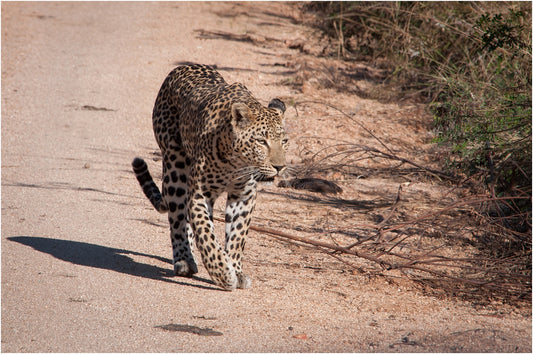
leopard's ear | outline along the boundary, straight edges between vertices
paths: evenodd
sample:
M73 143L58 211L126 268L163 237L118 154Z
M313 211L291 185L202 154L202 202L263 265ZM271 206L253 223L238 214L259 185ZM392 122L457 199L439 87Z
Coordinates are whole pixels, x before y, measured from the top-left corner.
M275 108L281 111L283 115L284 111L285 113L286 107L284 103L284 102L277 98L275 98L271 100L268 106L270 108Z
M231 121L232 125L237 128L242 129L246 128L250 124L253 122L253 116L249 107L245 104L241 102L232 103L231 112L232 117Z

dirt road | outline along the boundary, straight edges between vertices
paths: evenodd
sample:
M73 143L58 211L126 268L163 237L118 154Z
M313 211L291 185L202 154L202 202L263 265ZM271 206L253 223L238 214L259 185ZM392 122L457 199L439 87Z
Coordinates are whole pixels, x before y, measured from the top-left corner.
M151 109L162 80L177 63L186 61L216 64L228 82L242 81L263 103L276 96L292 97L291 86L279 85L288 75L278 63L297 52L282 41L302 37L305 29L292 21L293 6L277 3L250 4L185 2L169 3L24 3L2 2L2 352L134 352L351 351L531 351L531 316L513 309L497 312L457 301L439 300L375 279L351 274L337 264L329 267L330 258L251 232L246 251L245 267L253 279L252 289L227 292L214 288L202 266L197 278L189 279L172 277L166 216L157 214L142 194L129 167L136 154L147 159L157 177L160 163L149 158L157 148L151 128ZM275 217L275 208L283 208L284 197L270 192L259 197L258 217ZM212 35L217 31L263 35L255 41L246 36L229 41ZM301 133L294 108L287 111L289 133L295 137ZM279 46L260 46L267 36L279 39ZM216 227L219 235L224 231L220 222Z

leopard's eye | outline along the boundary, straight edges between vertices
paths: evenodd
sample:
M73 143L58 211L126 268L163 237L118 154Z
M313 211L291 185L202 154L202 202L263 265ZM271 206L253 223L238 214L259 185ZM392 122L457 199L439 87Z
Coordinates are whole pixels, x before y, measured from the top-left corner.
M257 143L268 147L268 143L266 139L262 137L256 137L255 140Z
M282 144L285 145L288 143L288 138L284 138L282 141Z

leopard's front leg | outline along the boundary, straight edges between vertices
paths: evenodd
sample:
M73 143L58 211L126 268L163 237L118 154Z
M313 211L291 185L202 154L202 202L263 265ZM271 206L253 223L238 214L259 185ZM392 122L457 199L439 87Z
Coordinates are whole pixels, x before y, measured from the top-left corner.
M225 251L216 240L212 218L210 200L203 193L201 188L189 189L189 220L195 236L197 247L199 249L203 263L215 284L227 290L232 290L236 288L238 284L238 280L234 268L230 259Z
M251 280L242 270L242 263L243 253L253 210L255 206L256 193L254 181L241 190L228 193L225 217L226 224L225 228L226 240L225 250L229 257L235 270L238 280L237 288L251 288Z

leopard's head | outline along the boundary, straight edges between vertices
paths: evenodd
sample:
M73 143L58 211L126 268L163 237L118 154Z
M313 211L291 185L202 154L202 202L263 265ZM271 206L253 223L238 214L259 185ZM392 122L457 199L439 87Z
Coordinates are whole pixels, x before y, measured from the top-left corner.
M234 102L231 107L231 122L233 133L234 156L243 163L242 171L244 175L248 174L253 176L256 181L271 181L285 170L286 166L285 156L288 145L288 140L284 128L284 119L285 105L280 99L273 99L266 108L255 101L241 102Z

